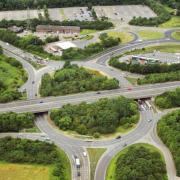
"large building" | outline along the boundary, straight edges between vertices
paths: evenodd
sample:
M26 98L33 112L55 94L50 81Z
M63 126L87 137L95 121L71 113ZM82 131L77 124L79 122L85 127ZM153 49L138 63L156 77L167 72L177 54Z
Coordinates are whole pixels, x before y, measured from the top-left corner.
M49 33L54 32L52 33L56 33L69 34L80 33L80 27L74 26L61 26L45 25L39 25L37 26L36 27L36 32Z

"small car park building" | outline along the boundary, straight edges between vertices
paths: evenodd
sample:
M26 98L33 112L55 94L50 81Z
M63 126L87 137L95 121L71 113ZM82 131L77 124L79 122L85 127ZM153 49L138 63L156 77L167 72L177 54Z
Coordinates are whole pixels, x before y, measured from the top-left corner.
M40 25L36 26L36 32L47 33L52 33L67 34L75 34L80 33L80 27L76 26L61 26L45 25Z

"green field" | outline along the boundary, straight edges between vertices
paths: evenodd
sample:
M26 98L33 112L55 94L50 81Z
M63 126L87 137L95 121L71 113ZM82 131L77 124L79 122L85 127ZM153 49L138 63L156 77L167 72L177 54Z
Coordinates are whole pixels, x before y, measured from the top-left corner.
M87 148L88 154L89 154L90 164L90 176L91 178L89 179L93 180L94 179L95 169L96 171L96 166L98 162L98 161L102 155L106 150L105 148Z
M177 31L172 33L172 37L177 40L180 40L180 31Z
M109 36L119 38L121 39L121 43L127 43L133 40L133 35L129 34L131 33L124 32L120 32L112 31L107 33L108 35Z
M164 37L164 33L155 31L140 31L138 32L139 34L141 39L145 40L156 39L160 39Z
M160 27L167 28L180 27L180 16L173 16L170 20L160 25Z
M0 180L59 180L58 177L52 175L54 174L52 174L54 167L54 165L45 165L27 164L22 164L12 163L0 162ZM58 151L60 155L65 168L64 172L66 176L66 180L71 180L71 169L70 162L67 156L62 149L58 149Z
M49 180L51 175L51 168L50 166L36 165L20 164L4 163L0 163L0 180Z
M130 147L140 147L142 146L148 149L152 152L159 152L161 155L162 161L165 162L164 158L161 152L155 147L151 145L142 143L137 143L139 144L132 145L126 148L121 151L115 156L114 156L109 165L106 173L106 180L116 180L115 176L116 162L119 157L127 153L127 152ZM165 180L167 180L167 177L164 177Z

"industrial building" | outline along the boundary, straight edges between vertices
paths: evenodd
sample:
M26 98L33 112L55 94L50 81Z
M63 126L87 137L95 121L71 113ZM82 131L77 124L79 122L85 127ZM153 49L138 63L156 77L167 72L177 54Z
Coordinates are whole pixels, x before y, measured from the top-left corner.
M36 32L47 33L54 33L65 34L69 34L80 33L80 27L76 26L61 26L45 25L40 25L36 26Z

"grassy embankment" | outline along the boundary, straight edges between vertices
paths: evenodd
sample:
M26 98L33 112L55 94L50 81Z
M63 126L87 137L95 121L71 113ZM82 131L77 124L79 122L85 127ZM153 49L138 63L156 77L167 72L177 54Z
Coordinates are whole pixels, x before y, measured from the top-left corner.
M156 39L160 39L164 37L164 33L156 31L147 31L143 30L145 31L140 31L138 32L140 36L141 39L146 40Z

